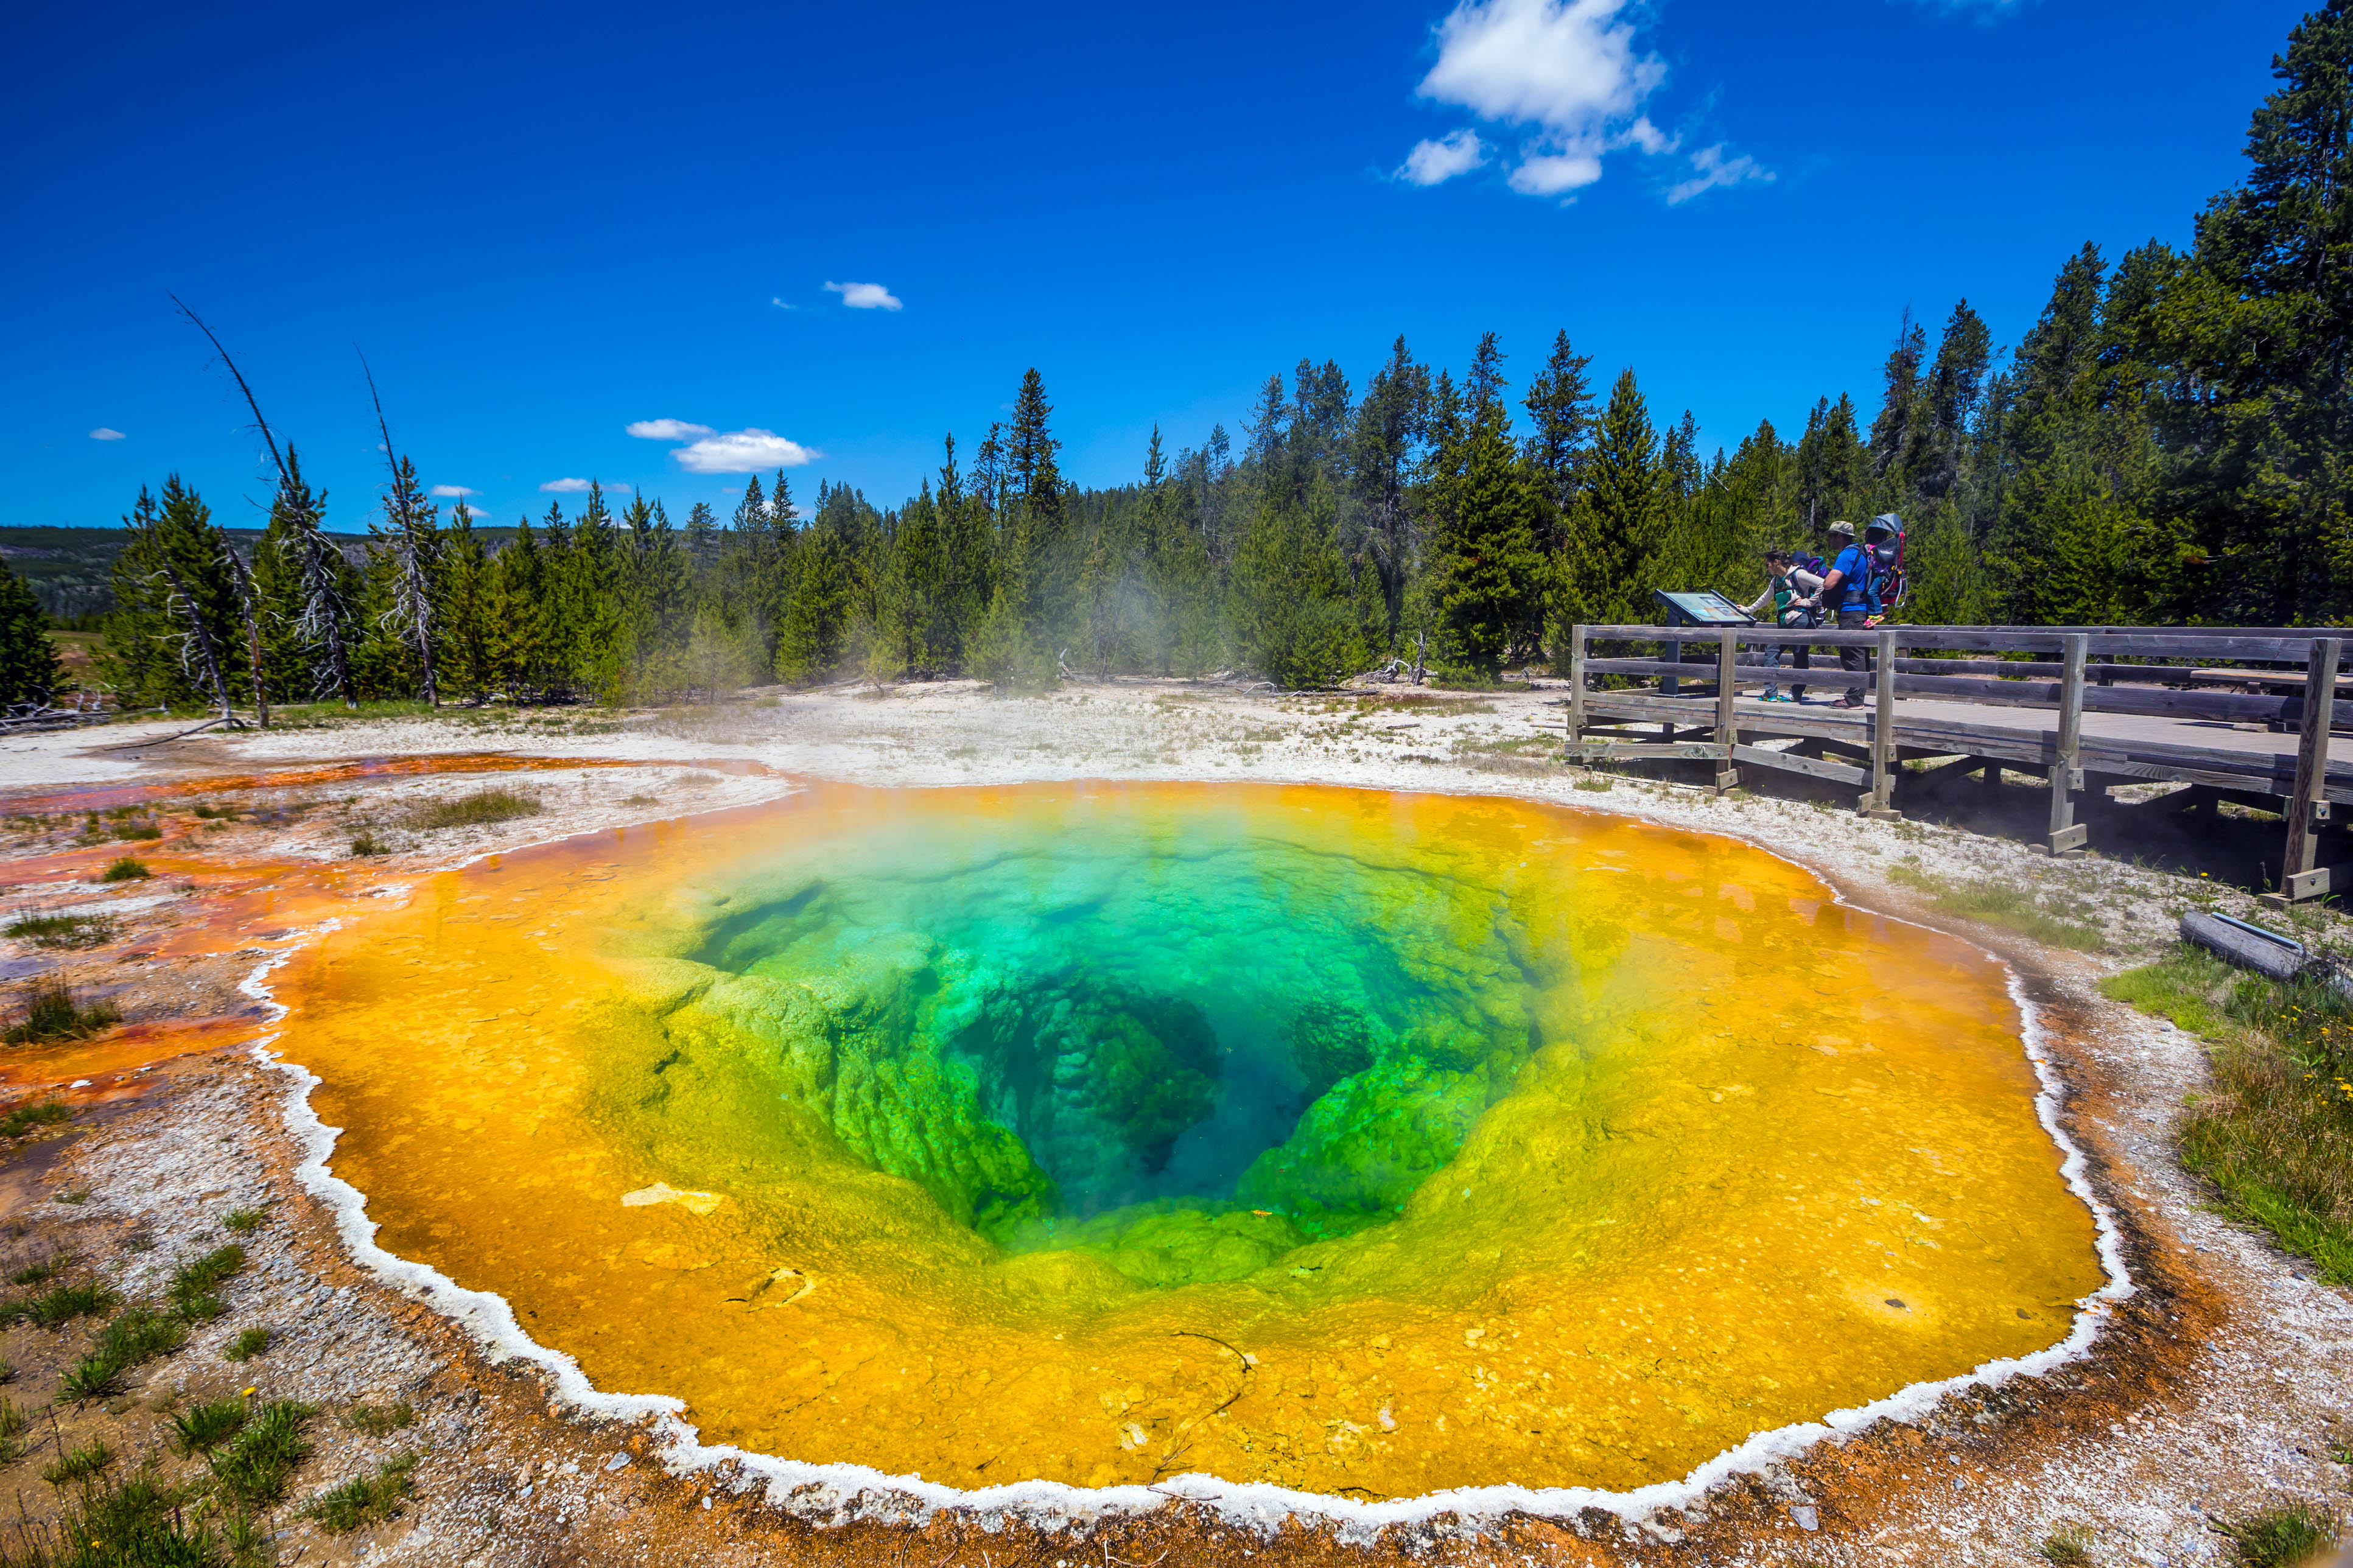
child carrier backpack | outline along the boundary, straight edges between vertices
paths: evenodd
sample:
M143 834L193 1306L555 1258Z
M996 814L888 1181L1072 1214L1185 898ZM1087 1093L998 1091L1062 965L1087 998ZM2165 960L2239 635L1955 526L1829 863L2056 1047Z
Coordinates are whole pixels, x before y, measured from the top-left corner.
M1900 516L1890 512L1872 519L1872 525L1888 530L1888 536L1866 547L1866 599L1875 606L1874 613L1884 614L1902 606L1908 591L1905 558L1905 536Z

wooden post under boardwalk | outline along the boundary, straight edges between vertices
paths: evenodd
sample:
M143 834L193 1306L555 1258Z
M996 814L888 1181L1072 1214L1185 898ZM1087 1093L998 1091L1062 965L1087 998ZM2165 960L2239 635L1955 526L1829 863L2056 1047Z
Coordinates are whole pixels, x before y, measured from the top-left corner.
M1893 805L1894 775L1897 756L1896 719L1896 633L1883 628L1877 633L1875 683L1876 710L1873 719L1871 754L1871 790L1862 803L1863 813L1875 819L1888 820L1901 817Z
M2342 642L2337 638L2316 639L2308 656L2295 780L2286 812L2287 837L2279 890L2263 900L2277 905L2329 893L2337 868L2316 868L2318 821L2325 820L2329 806L2322 794Z
M2050 803L2049 832L2045 844L2035 848L2056 857L2082 849L2088 837L2088 826L2073 823L2071 792L2084 786L2080 760L2081 725L2088 635L2071 632L2061 637L2063 667L2057 735L2049 772Z
M1717 665L1718 682L1715 740L1726 749L1715 777L1715 792L1719 796L1737 786L1739 775L1732 758L1732 749L1736 743L1735 710L1737 689L1736 671L1739 628L1728 625L1720 629Z

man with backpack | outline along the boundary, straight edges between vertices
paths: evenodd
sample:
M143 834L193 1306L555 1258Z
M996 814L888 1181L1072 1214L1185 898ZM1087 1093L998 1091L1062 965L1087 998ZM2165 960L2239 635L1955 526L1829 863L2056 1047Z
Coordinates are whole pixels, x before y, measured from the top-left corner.
M1756 600L1742 608L1752 618L1763 618L1769 601L1772 625L1782 627L1811 627L1818 623L1822 577L1796 560L1788 550L1776 549L1767 552L1769 582ZM1774 647L1767 662L1778 670L1787 656L1795 653L1791 661L1799 670L1810 668L1810 648L1801 644ZM1782 698L1777 679L1768 682L1762 698L1766 702L1787 700L1803 703L1805 686L1793 685L1791 697Z
M1875 608L1870 590L1867 552L1856 541L1854 526L1850 521L1837 521L1828 530L1837 552L1822 582L1821 603L1835 613L1839 630L1862 630L1870 627ZM1867 675L1870 671L1869 651L1862 647L1840 646L1838 652L1841 668L1852 674ZM1860 684L1845 692L1837 705L1847 708L1862 708L1865 700Z

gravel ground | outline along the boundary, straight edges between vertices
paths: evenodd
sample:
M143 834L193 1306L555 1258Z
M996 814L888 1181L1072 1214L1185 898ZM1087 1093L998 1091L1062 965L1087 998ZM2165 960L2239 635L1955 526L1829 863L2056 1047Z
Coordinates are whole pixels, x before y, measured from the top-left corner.
M180 892L95 888L78 874L112 849L72 848L64 825L0 847L13 906L121 905L126 942L67 958L87 973L170 945L183 959L109 982L159 1020L197 1005L262 1026L212 978L167 996L164 976L249 966L300 934L243 920L257 863L314 868L322 897L401 896L415 872L501 847L773 795L799 773L874 784L947 784L1081 776L1298 781L1522 795L1741 837L1822 870L1854 902L1967 933L2013 960L2040 1011L2067 1096L2062 1120L2119 1224L2135 1287L2085 1358L2044 1375L1958 1392L1915 1418L1874 1426L1718 1483L1688 1508L1472 1525L1443 1517L1356 1545L1305 1521L1240 1522L1189 1503L1091 1528L941 1514L923 1525L811 1526L762 1501L750 1476L665 1472L645 1428L565 1415L536 1371L494 1361L452 1324L348 1260L329 1215L293 1179L300 1154L280 1113L289 1083L210 1035L142 1075L127 1060L69 1092L90 1108L75 1124L23 1142L0 1173L0 1211L14 1258L60 1246L131 1294L151 1289L178 1259L220 1244L219 1215L242 1204L269 1209L222 1320L161 1363L124 1402L59 1409L53 1438L70 1447L96 1433L131 1455L155 1447L164 1404L248 1386L326 1405L295 1498L410 1449L422 1453L416 1496L389 1525L337 1538L279 1514L280 1563L1005 1563L1303 1562L1399 1555L1442 1562L2033 1563L2053 1530L2086 1526L2097 1563L2199 1563L2228 1555L2215 1525L2285 1497L2344 1505L2353 1414L2353 1302L2258 1237L2219 1217L2171 1157L2171 1121L2205 1079L2200 1042L2099 996L2096 981L2158 951L2185 908L2252 909L2239 890L2126 860L2047 861L2013 840L1923 821L1865 823L1825 800L1734 795L1565 772L1548 760L1559 720L1542 694L1409 701L1295 699L1138 684L1000 701L959 686L793 697L703 713L508 724L469 718L355 724L98 753L141 731L12 738L0 754L0 790L14 797L242 775L259 787L206 798L309 805L284 819L137 847L172 860ZM1937 913L1931 893L1957 883L2015 886L2107 942L2099 953L2065 952ZM389 831L392 854L353 866L353 834L492 781L538 792L548 811L494 830ZM19 1398L39 1402L88 1335L88 1326L6 1331ZM269 783L355 758L438 758L469 771ZM335 1411L404 1398L417 1413L412 1428L373 1439L336 1423ZM558 766L491 781L459 759L491 751L547 759ZM218 1341L259 1324L277 1337L249 1372L220 1361ZM21 1091L90 1072L95 1046L45 1080L37 1063L6 1073ZM10 1477L37 1520L46 1503L37 1455ZM58 959L5 944L11 973Z

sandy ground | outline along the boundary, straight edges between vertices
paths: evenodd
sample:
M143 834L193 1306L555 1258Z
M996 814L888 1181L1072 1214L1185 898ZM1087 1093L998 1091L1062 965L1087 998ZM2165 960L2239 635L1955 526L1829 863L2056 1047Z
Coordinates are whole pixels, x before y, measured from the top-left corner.
M267 1209L220 1322L136 1374L121 1397L45 1413L7 1480L42 1517L41 1464L96 1436L129 1456L158 1450L173 1407L243 1386L323 1406L291 1501L405 1451L422 1454L415 1496L392 1522L336 1537L281 1510L280 1563L1148 1563L1408 1556L1442 1562L2033 1563L2054 1529L2088 1526L2096 1563L2198 1563L2228 1555L2216 1524L2289 1496L2343 1506L2353 1424L2353 1303L2260 1237L2217 1216L2171 1157L2171 1121L2205 1074L2199 1041L2100 997L2095 982L2156 951L2187 907L2253 912L2245 895L2193 875L2112 858L2052 863L2012 839L1929 821L1866 822L1820 797L1734 795L1560 770L1556 696L1290 699L1170 686L1080 687L1048 699L998 700L962 685L774 698L710 712L406 720L152 744L173 726L121 726L0 742L0 795L17 814L104 808L132 787L245 808L224 828L177 816L163 842L76 846L77 816L18 823L0 852L10 909L113 910L121 931L107 947L61 955L0 942L0 975L58 970L124 1008L130 1029L8 1068L11 1093L63 1093L84 1110L66 1127L20 1142L0 1173L5 1264L60 1248L134 1297L184 1258L221 1243L220 1216L239 1205ZM253 899L311 877L318 900L396 897L418 871L503 846L760 799L791 787L792 774L875 784L950 784L1081 777L1292 781L1513 795L1739 837L1810 865L1862 905L1966 932L2020 965L2069 1090L2063 1121L2121 1228L2136 1288L2086 1358L2051 1374L1954 1394L1917 1421L1889 1422L1716 1486L1692 1509L1472 1528L1443 1519L1354 1545L1299 1522L1247 1529L1189 1504L1089 1528L941 1515L925 1526L805 1524L715 1474L667 1475L641 1429L566 1416L534 1371L487 1358L460 1331L350 1261L329 1215L293 1178L301 1155L280 1112L292 1086L247 1049L268 1018L244 980L301 931L255 916ZM1919 877L2016 884L2109 940L2098 955L2057 952L1935 913L1917 890ZM545 814L491 828L413 829L413 805L493 783L535 793ZM0 1340L20 1397L37 1406L88 1339L88 1321L54 1331L17 1326ZM378 1438L340 1423L338 1412L406 1398L415 1425ZM114 888L85 879L122 848L153 855L163 876ZM215 1342L257 1324L277 1336L261 1359L232 1367ZM386 759L430 759L448 772L396 772ZM364 833L388 852L355 862L351 843ZM530 773L484 777L522 757L544 760ZM2010 816L2040 809L2025 789Z

